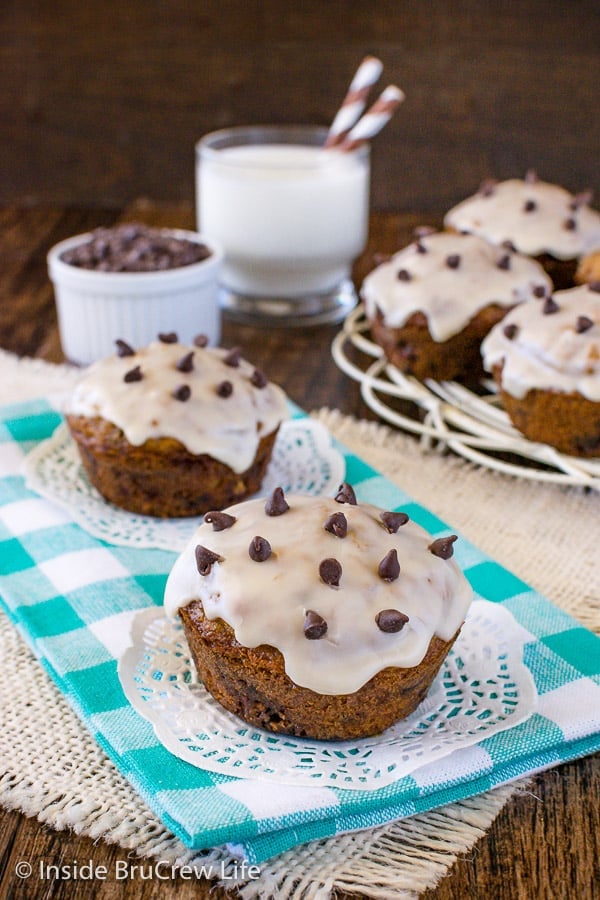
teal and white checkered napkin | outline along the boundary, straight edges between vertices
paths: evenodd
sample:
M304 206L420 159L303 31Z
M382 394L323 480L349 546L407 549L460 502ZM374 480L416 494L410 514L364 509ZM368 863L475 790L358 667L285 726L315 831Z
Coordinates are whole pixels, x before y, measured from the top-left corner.
M53 679L111 759L163 822L192 849L231 843L239 846L251 862L259 862L302 842L351 830L378 825L482 792L495 786L600 749L600 639L462 538L455 554L477 596L504 605L520 624L526 639L524 654L539 694L538 710L525 722L422 768L389 786L368 792L325 787L278 787L277 791L260 782L210 773L171 756L158 741L150 724L136 713L125 699L117 673L117 660L127 643L130 620L140 608L162 604L163 587L176 555L167 551L120 548L92 537L72 521L66 512L27 489L19 470L26 452L51 434L62 418L47 401L38 400L0 409L0 601ZM338 446L346 458L346 479L354 485L358 498L387 508L402 509L436 537L452 530L356 456Z

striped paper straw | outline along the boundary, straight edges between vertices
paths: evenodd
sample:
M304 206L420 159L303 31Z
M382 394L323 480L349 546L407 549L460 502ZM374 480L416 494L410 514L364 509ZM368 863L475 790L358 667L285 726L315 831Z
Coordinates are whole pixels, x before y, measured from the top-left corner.
M330 127L325 144L326 147L331 147L341 142L347 133L357 121L365 109L368 95L371 88L381 75L383 65L380 60L373 56L366 56L358 68L351 82L346 95Z
M377 100L363 116L358 121L339 144L335 145L335 149L346 152L357 148L379 133L391 118L395 110L405 98L404 92L395 85L390 85L385 89Z

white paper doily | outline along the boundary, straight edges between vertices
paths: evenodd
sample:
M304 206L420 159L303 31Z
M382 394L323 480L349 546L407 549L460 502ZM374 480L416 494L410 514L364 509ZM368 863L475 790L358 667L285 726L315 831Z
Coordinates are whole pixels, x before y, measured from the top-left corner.
M106 501L89 482L76 447L65 424L60 424L51 437L37 445L25 458L22 470L28 487L44 497L59 504L71 514L75 522L95 537L121 546L163 549L180 552L203 517L162 519L127 512ZM333 494L345 477L345 461L341 453L333 446L331 436L323 424L308 418L286 420L280 427L269 466L258 496L267 496L279 485L286 493Z
M339 742L316 741L275 734L253 727L219 706L197 678L180 621L167 618L162 607L147 608L136 615L131 628L131 644L119 661L119 675L124 692L135 709L152 724L158 739L171 753L197 767L232 776L309 786L320 784L356 790L372 790L389 784L425 765L526 720L536 708L537 695L532 677L522 660L523 633L511 614L501 606L487 601L474 601L461 633L424 701L412 715L374 738Z
M530 441L514 428L503 408L491 382L482 385L486 392L480 395L455 382L437 382L429 378L423 382L402 373L385 359L382 348L366 336L369 327L363 308L360 304L347 318L332 344L332 357L341 370L361 384L361 394L366 404L385 421L403 430L420 435L425 445L439 444L476 463L509 474L534 480L584 486L600 490L600 460L578 458L566 455L547 445ZM394 399L411 402L414 413L394 408ZM348 352L351 346L357 352L351 357Z

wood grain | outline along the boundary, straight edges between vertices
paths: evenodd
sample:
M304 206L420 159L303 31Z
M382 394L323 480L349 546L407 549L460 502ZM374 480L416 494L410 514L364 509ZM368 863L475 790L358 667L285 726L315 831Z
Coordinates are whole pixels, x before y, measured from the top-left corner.
M406 93L406 101L373 147L373 209L392 211L445 209L472 192L485 176L515 177L536 166L542 176L577 191L589 186L600 191L595 149L600 145L597 86L600 81L600 18L595 0L560 3L543 0L491 3L462 0L458 3L334 0L326 4L313 0L295 4L280 0L171 0L167 4L106 0L100 5L63 0L57 3L6 2L0 5L0 125L0 202L78 204L96 207L122 206L136 197L192 205L194 193L194 144L204 132L235 124L293 122L330 123L360 60L367 52L380 56L385 66L381 84L398 83Z
M600 881L600 754L534 776L526 792L519 793L506 805L491 827L468 854L459 859L439 885L425 894L426 900L455 900L469 897L499 900L596 900ZM0 346L20 354L60 361L61 353L51 286L47 277L45 256L52 243L72 234L119 220L143 220L150 224L187 226L193 223L193 210L188 206L159 207L144 201L124 208L90 210L52 206L40 208L0 207ZM208 882L145 880L140 873L122 882L113 877L117 861L129 858L124 850L69 833L58 833L18 813L0 810L0 897L15 900L160 900L175 895L182 900L228 897L225 891L212 889ZM225 323L223 344L243 346L245 354L281 383L295 400L309 410L326 404L353 415L374 417L362 402L354 384L334 366L328 349L336 327L297 330L248 328ZM440 216L382 215L373 216L369 246L354 273L358 281L370 267L373 251L391 252L407 238L416 224L436 224ZM20 859L35 865L93 861L95 866L105 866L109 875L105 882L21 879L14 872Z

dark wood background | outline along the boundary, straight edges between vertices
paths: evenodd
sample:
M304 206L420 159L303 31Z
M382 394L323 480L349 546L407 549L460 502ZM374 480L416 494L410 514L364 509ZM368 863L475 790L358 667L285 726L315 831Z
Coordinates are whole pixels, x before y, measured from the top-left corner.
M395 0L117 0L87 3L76 0L2 0L0 10L0 204L80 204L87 207L121 207L139 196L167 203L194 203L194 142L206 131L233 124L288 122L330 122L358 63L367 52L377 54L385 64L381 86L394 81L406 91L407 99L387 129L374 143L373 209L423 211L445 209L475 189L484 176L512 177L534 166L542 177L577 191L589 186L600 192L598 171L600 55L600 8L596 0L554 0L426 2Z

